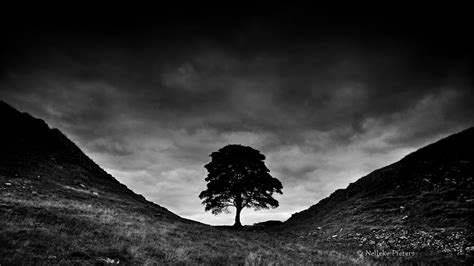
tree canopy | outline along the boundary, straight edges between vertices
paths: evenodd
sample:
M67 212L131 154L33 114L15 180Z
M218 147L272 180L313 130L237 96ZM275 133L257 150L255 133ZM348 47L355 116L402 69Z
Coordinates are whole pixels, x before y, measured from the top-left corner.
M241 226L240 217L241 210L244 208L253 208L257 210L262 209L275 208L279 206L278 201L272 197L274 192L282 194L282 185L280 181L270 175L270 171L264 164L265 156L258 151L250 147L236 144L232 144L226 146L211 154L211 161L204 166L209 173L205 179L207 182L207 189L201 192L199 196L206 211L210 211L216 215L223 212L229 213L229 207L236 207L235 227Z

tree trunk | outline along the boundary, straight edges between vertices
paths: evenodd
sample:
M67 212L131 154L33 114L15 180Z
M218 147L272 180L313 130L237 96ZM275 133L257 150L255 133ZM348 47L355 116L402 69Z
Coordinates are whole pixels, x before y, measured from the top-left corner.
M235 201L236 213L235 222L234 227L241 227L242 225L240 221L240 216L242 208L242 200L240 192L236 197Z
M234 227L242 227L242 225L240 221L241 206L240 208L238 207L236 207L236 214Z

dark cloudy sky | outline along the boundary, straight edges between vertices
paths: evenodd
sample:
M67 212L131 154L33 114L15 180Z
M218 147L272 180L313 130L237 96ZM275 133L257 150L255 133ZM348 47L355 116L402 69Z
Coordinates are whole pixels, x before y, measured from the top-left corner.
M65 133L102 167L134 191L184 217L212 224L232 224L234 214L215 216L205 213L197 194L205 188L206 165L210 153L229 143L241 143L258 149L267 156L267 165L273 175L282 181L284 194L277 197L281 206L273 210L255 212L251 210L243 211L242 222L247 224L270 219L283 220L376 169L396 161L418 148L439 138L474 125L473 65L471 33L467 9L442 7L380 7L376 10L357 7L315 9L307 7L293 8L283 7L237 9L184 8L165 9L112 11L102 8L71 8L66 12L15 9L2 19L0 98L15 107L45 120Z

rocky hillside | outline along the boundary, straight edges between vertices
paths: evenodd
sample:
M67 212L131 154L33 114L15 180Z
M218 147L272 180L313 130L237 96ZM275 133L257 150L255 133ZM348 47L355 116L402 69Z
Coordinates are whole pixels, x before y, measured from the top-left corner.
M345 189L338 190L308 209L293 215L285 224L286 229L299 235L304 238L323 240L354 242L360 246L382 250L407 250L421 252L425 251L443 254L456 254L462 256L473 252L474 202L474 127L448 137L408 155L398 162L375 171L351 184Z

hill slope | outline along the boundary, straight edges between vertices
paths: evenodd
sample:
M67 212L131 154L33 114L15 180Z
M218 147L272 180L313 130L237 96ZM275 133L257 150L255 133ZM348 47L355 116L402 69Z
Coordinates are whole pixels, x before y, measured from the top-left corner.
M21 113L4 103L0 101L0 120L4 126L0 134L0 144L2 148L0 152L0 174L6 179L2 188L6 195L17 196L21 195L23 199L39 199L43 197L51 198L55 197L73 200L87 200L92 198L97 202L129 205L133 204L136 211L144 207L148 211L152 209L157 214L166 216L170 218L179 218L164 208L148 201L140 195L136 194L107 173L82 152L79 148L57 129L50 129L44 121L32 117L25 113Z
M474 237L473 231L474 225L474 128L471 128L448 137L408 155L398 162L375 171L351 184L345 189L340 189L307 210L292 215L284 225L285 229L302 236L319 240L328 239L332 241L351 242L362 247L384 250L414 250L418 252L425 251L461 255L472 249Z

